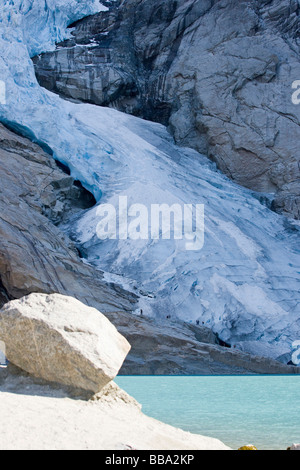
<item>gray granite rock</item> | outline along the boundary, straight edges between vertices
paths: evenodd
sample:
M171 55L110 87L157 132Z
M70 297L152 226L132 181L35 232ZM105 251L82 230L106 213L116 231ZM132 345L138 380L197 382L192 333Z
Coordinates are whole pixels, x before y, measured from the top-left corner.
M73 38L59 45L56 51L34 58L38 80L44 86L68 98L114 107L122 111L168 125L178 144L195 148L209 155L228 176L240 184L260 193L272 195L274 209L288 216L300 218L300 163L299 140L300 107L292 103L292 82L300 80L299 19L299 0L293 0L167 0L116 0L108 11L85 19L74 25Z
M88 307L77 300L73 298L56 294L32 294L24 298L7 303L0 312L0 339L5 343L7 359L18 367L38 378L53 382L96 393L100 392L118 373L130 349L129 343L118 332L105 316L95 309Z

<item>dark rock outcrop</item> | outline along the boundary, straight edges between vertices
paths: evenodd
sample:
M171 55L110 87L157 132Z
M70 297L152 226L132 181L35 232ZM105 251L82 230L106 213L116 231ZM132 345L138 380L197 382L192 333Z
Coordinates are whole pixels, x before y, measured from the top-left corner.
M300 108L292 103L292 82L300 79L300 57L299 40L300 22L298 0L126 0L110 2L110 10L85 19L73 25L72 38L57 46L57 50L34 58L38 80L43 86L66 97L111 107L168 125L179 144L195 148L217 162L220 169L238 183L258 192L272 194L274 210L300 219L300 164L299 141Z

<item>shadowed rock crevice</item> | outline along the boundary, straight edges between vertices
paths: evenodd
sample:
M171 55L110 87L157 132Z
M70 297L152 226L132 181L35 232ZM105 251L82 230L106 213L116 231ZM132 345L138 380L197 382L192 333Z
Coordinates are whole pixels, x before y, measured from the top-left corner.
M55 196L51 195L51 191L48 186L43 189L41 201L42 213L56 225L63 223L70 219L73 215L82 210L90 209L96 204L96 200L92 193L85 188L81 182L71 177L71 169L63 163L53 158L53 150L46 144L39 141L31 131L15 123L7 122L2 127L3 131L0 135L0 149L8 153L15 152L30 162L47 166L54 170L56 167L68 177L63 177L57 178L58 173L53 170L53 181L49 181L49 184L53 189ZM44 158L39 158L42 154L41 151L45 152ZM45 158L46 154L52 157L51 159ZM30 141L33 145L27 145ZM4 129L10 131L5 133Z
M0 308L1 308L8 302L13 299L9 296L9 295L7 291L3 285L1 278L0 279Z
M299 40L300 24L298 0L197 0L152 0L108 1L109 11L84 19L72 25L72 38L58 45L57 50L33 58L37 77L41 85L69 99L113 107L127 113L168 125L178 144L193 148L208 155L225 174L240 184L274 199L273 208L284 215L300 218L300 156L299 151L300 127L299 108L292 103L292 83L300 78L300 57Z

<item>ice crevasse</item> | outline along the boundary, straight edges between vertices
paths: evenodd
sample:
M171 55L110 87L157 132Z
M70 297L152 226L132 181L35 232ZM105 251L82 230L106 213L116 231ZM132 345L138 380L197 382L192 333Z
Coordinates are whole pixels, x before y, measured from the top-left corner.
M214 165L203 156L194 151L177 147L164 127L158 124L147 122L111 109L66 101L38 86L30 56L55 48L55 43L67 37L71 33L67 26L78 19L106 8L98 1L83 2L78 0L6 0L0 7L0 79L6 86L6 103L0 105L0 120L33 140L49 147L55 158L68 166L73 176L92 192L99 204L110 203L116 206L120 196L127 197L128 205L141 204L150 209L151 204L205 204L205 240L202 250L188 251L183 240L131 240L110 239L100 240L95 232L99 219L96 206L85 212L66 228L79 243L89 262L108 273L106 277L139 289L148 295L141 295L140 306L144 313L156 317L171 317L207 325L223 339L248 352L288 360L293 352L293 343L300 339L300 279L299 224L276 214L260 203L251 192L236 185L215 169Z

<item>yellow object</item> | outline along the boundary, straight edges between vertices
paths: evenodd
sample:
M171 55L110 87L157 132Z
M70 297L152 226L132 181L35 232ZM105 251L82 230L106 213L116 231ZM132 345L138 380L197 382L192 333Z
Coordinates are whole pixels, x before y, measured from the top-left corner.
M238 449L240 451L246 450L250 450L254 451L253 450L257 451L258 449L253 445L247 445L245 446L244 446Z

